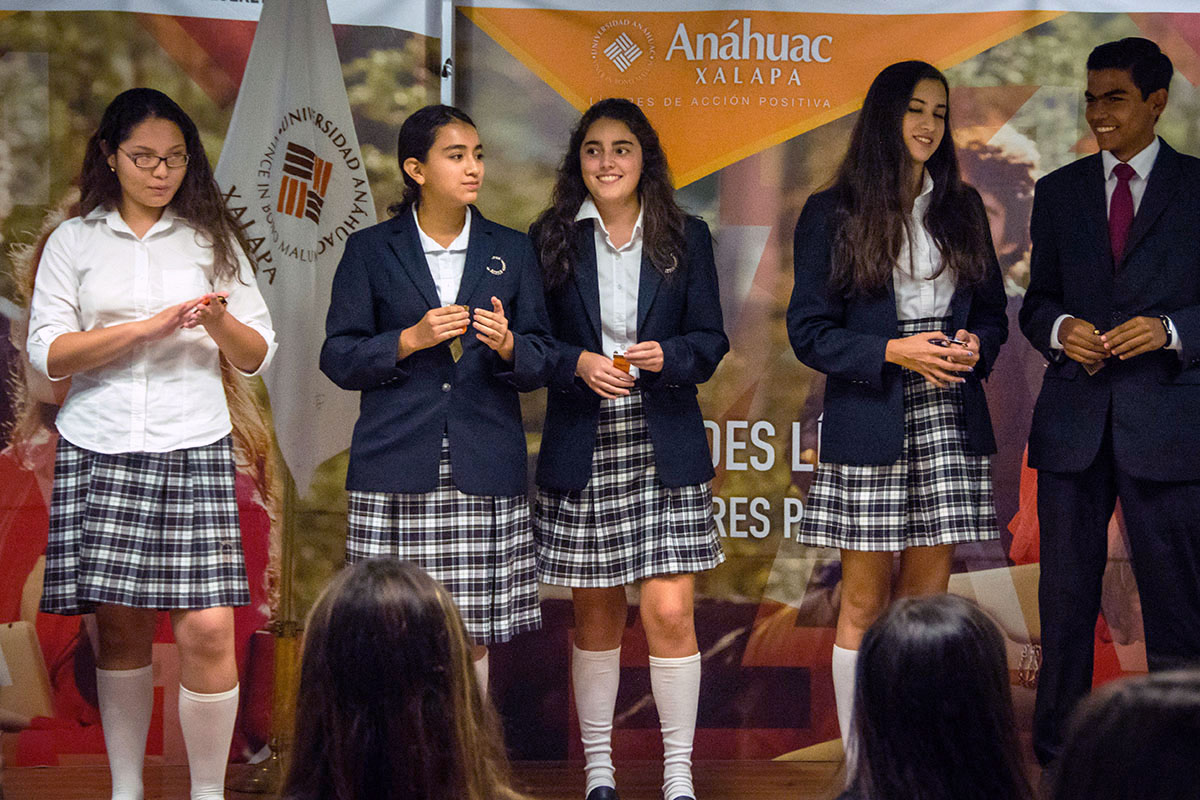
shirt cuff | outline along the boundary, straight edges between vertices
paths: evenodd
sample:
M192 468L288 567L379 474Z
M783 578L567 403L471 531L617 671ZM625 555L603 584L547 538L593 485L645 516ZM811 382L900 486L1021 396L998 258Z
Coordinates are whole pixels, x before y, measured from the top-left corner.
M57 377L51 376L48 371L48 356L50 347L55 339L65 331L59 331L46 336L40 331L38 333L30 337L26 344L26 349L29 360L34 369L51 381L55 382L65 380L72 376L66 375Z
M1182 358L1183 345L1176 326L1169 316L1163 315L1168 323L1170 330L1170 335L1169 340L1164 349L1172 350L1178 352Z
M260 335L267 344L267 350L262 360L256 369L251 372L246 372L234 366L235 371L246 377L254 377L260 375L268 366L271 362L277 349L278 345L272 329L265 329L258 325L251 322L244 323Z
M1067 314L1063 314L1056 319L1052 328L1050 335L1050 345L1051 349L1060 350L1064 349L1063 345L1060 341L1058 337L1060 327L1064 320L1069 318L1073 318L1073 315Z

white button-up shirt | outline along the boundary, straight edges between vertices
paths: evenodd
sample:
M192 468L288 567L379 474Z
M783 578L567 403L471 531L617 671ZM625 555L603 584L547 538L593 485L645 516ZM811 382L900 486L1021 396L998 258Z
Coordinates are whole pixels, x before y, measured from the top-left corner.
M926 228L924 222L932 196L934 184L928 172L923 172L923 189L914 200L908 232L893 270L893 283L898 321L947 316L955 287L955 277L950 270L943 270L935 278L934 274L940 267L943 259L932 236Z
M614 245L593 200L589 197L583 201L575 220L593 219L599 293L603 355L611 357L615 353L623 353L637 341L637 314L643 243L643 210L640 210L630 240L620 247ZM631 366L631 375L637 377L639 373L637 368Z
M412 210L422 248L430 271L437 288L439 300L443 307L451 304L456 301L465 267L470 233L472 212L469 208L466 210L465 221L461 231L448 247L444 247L430 237L421 229L415 203Z
M269 348L255 375L269 364L277 347L270 318L248 260L240 251L240 279L214 279L212 251L205 236L169 209L139 240L117 211L99 207L84 217L71 218L58 226L47 240L37 272L26 348L33 367L49 378L47 361L50 345L60 335L146 319L168 307L210 292L229 291L227 312L260 334ZM162 452L211 444L232 431L220 372L218 347L202 326L178 330L161 339L141 344L108 364L73 375L70 390L55 422L60 434L73 444L97 452Z

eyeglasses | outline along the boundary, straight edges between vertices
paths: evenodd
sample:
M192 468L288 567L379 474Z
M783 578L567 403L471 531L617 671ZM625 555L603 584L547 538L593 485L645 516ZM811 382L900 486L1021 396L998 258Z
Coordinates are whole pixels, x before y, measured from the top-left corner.
M118 151L125 154L137 168L145 170L155 170L159 164L165 162L169 169L177 169L185 167L189 163L190 157L187 153L162 156L145 153L141 153L134 155L118 147Z

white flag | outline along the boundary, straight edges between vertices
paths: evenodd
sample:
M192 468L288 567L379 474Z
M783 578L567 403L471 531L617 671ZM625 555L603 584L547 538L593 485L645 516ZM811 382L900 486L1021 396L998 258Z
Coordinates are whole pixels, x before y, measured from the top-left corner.
M357 411L357 396L336 387L317 369L332 278L349 234L377 221L357 140L325 0L265 0L216 175L230 207L243 225L258 263L258 284L271 312L280 348L265 375L279 447L300 493L306 493L317 465L348 447Z

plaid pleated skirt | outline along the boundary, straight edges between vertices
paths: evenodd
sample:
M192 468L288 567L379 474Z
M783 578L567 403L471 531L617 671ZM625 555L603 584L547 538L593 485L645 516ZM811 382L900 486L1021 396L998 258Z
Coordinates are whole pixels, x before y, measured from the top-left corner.
M250 599L242 548L235 490L235 469L230 436L211 444L161 453L136 452L111 454L93 452L77 446L60 437L57 446L41 611L68 615L88 613L101 603L148 609L195 609L249 605Z
M965 543L998 538L988 457L969 452L961 389L956 384L942 390L931 385L916 371L903 370L904 433L900 460L888 465L851 465L820 461L797 532L797 540L807 545L864 551L900 551L909 547ZM948 317L900 321L900 336L946 328Z
M664 486L658 478L652 445L643 412L641 393L635 389L629 396L602 400L590 482L580 491L538 490L533 519L539 578L548 584L584 588L623 586L649 577L699 572L718 566L724 559L713 518L711 484L706 483L674 488Z
M436 489L425 493L400 493L352 490L348 494L347 564L374 557L388 557L413 562L443 584L454 599L469 634L477 645L506 642L520 633L541 628L541 619L528 500L526 495L504 496L469 495L459 491L453 481L448 439L443 438Z

